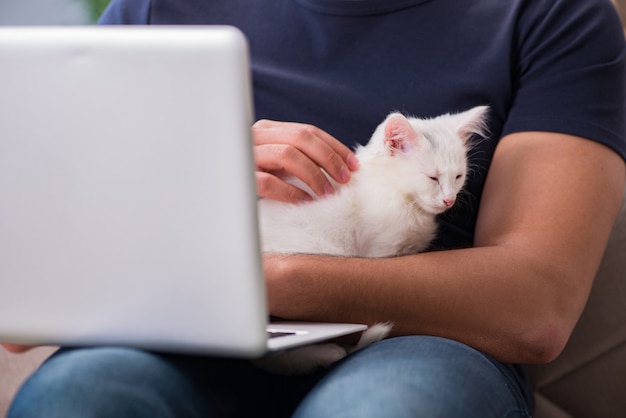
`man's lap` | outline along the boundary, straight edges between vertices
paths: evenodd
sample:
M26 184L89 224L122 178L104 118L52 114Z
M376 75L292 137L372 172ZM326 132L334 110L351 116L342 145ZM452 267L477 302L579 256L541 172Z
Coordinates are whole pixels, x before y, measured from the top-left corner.
M256 368L247 361L180 355L160 354L120 348L64 349L47 361L25 384L18 395L8 417L45 416L49 417L130 416L171 417L248 416L290 416L294 408L299 404L295 414L298 418L328 416L336 417L473 416L488 417L529 416L523 392L512 369L460 343L435 337L401 337L383 341L356 352L326 372L294 377L273 375Z

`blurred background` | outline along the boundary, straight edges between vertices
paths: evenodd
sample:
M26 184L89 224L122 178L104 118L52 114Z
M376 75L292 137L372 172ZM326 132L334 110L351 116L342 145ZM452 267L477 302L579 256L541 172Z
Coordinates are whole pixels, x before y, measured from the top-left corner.
M0 0L0 25L80 25L96 23L98 18L110 0Z

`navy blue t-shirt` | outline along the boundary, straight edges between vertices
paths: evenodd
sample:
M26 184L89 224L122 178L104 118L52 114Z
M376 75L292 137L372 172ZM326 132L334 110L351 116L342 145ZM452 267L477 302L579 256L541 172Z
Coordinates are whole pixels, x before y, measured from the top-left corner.
M249 38L253 76L256 117L313 124L325 130L349 146L367 142L375 127L393 110L424 118L464 110L477 105L490 105L492 110L489 120L490 138L477 143L470 156L472 169L461 204L442 216L435 248L471 247L481 192L494 150L502 135L522 131L554 131L585 137L609 146L626 158L626 98L625 41L618 15L609 0L362 0L114 0L101 19L102 24L226 24L238 27Z

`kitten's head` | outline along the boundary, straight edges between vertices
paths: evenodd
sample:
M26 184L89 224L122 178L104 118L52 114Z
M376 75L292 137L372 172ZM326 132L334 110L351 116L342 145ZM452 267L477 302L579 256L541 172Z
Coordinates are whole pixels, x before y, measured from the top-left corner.
M395 181L407 198L419 205L425 211L434 214L442 213L455 203L457 195L465 183L468 171L467 152L470 147L469 139L474 135L485 136L485 122L488 106L479 106L458 114L447 114L431 119L408 118L399 113L391 113L378 128L370 141L375 154L384 155L398 177Z

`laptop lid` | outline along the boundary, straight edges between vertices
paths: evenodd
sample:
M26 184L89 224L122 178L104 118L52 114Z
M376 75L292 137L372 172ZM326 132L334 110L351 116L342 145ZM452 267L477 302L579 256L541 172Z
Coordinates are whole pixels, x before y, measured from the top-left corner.
M209 352L254 357L266 351L266 301L257 235L256 200L250 132L252 121L251 89L246 41L240 32L230 27L71 27L62 28L0 28L0 289L0 341L39 344L128 344L165 350Z

